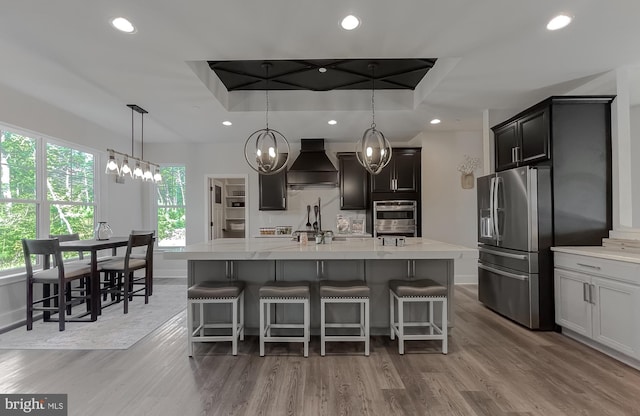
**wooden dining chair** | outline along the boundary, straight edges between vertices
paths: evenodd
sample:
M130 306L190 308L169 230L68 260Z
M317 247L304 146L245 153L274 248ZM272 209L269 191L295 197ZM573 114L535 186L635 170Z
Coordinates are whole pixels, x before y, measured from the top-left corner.
M65 264L62 257L58 239L43 239L39 240L23 239L22 242L26 268L27 310L27 330L33 330L33 311L43 311L43 321L55 321L50 318L52 314L58 313L59 330L64 332L65 322L74 321L81 321L81 317L90 313L90 295L91 267L81 263ZM71 316L71 307L76 299L84 301L88 307L88 311L77 317ZM70 281L84 280L85 289L79 292L79 296L73 296ZM40 299L34 299L34 284L42 284L44 293ZM34 270L34 262L32 257L41 256L42 270ZM54 258L54 267L50 267L50 256ZM50 306L53 300L54 306Z
M134 296L144 296L147 305L152 276L151 272L153 251L153 233L145 234L130 234L126 252L124 258L118 258L100 263L98 267L100 271L108 274L115 274L117 278L114 284L109 287L103 288L103 293L116 293L117 301L123 298L124 308L124 314L128 313L128 302L132 300ZM132 257L132 250L137 247L146 247L144 258L136 258ZM144 270L144 276L135 276L134 271ZM136 289L136 285L141 287Z
M57 239L61 242L72 241L76 241L80 240L79 233L73 233L71 234L49 234L49 239ZM85 264L90 264L84 258L84 254L81 250L77 252L78 257L77 260L65 260L63 254L63 260L67 265L72 264L77 262ZM72 292L71 283L67 283L67 290L66 294L68 303L71 299ZM81 289L85 287L83 279L78 282L78 288ZM56 267L55 257L53 266Z
M151 262L149 268L150 277L149 280L149 296L153 295L153 254L151 257ZM135 230L135 229L131 231L131 234L145 234L152 233L155 241L156 234L156 230ZM146 253L132 253L132 258L146 258Z

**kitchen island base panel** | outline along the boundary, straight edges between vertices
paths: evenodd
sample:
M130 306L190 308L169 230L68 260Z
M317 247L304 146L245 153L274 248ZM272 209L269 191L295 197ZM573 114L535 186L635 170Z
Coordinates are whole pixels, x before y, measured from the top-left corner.
M245 332L249 335L259 335L259 287L267 281L283 281L303 280L310 282L310 309L311 335L320 335L320 314L319 281L324 279L339 280L364 280L370 288L370 335L381 335L388 334L389 322L389 306L388 281L394 279L414 279L429 278L448 288L448 327L454 327L452 310L453 303L454 259L391 259L389 260L188 260L188 280L189 286L205 280L215 280L222 281L239 279L245 282ZM327 320L357 321L359 310L355 305L333 305L327 312ZM281 304L274 307L274 321L280 323L290 323L299 322L300 312L296 305ZM205 312L207 320L225 322L231 320L230 311L215 305L210 305ZM427 312L418 305L407 305L405 312L407 319L419 321L427 320ZM439 322L442 318L439 311L435 311L434 319Z

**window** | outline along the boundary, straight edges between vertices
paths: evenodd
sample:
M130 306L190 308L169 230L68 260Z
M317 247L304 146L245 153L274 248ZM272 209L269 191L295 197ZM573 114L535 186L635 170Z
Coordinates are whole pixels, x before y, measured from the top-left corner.
M166 166L161 168L162 182L157 185L157 215L158 247L165 247L186 246L186 225L185 186L185 166Z
M36 196L36 154L37 140L19 134L6 131L0 131L0 188L2 193L0 199L0 270L9 269L24 266L24 260L21 242L21 238L35 238L37 234L37 216L38 202Z
M47 199L49 203L49 224L50 234L62 234L79 233L81 238L91 238L94 233L94 158L93 154L82 152L78 150L54 144L46 143L47 175L46 179Z
M25 267L21 242L22 238L46 237L50 234L80 233L81 238L92 238L96 205L94 195L95 155L45 139L29 137L30 135L0 126L0 273L6 273L10 270Z

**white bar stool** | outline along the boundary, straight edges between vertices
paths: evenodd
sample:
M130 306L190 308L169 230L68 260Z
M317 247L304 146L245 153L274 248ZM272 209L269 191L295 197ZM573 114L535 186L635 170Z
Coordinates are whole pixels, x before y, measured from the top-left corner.
M364 281L355 280L347 281L341 281L328 280L320 282L321 318L321 356L325 356L325 342L340 342L349 341L356 342L361 341L365 343L365 356L369 356L370 336L369 301L370 293L370 289ZM359 322L353 323L326 323L326 306L329 304L347 304L349 303L355 303L360 305ZM359 335L326 335L326 328L359 328Z
M188 299L187 312L188 338L188 356L193 357L193 342L209 342L232 341L232 354L237 356L237 348L238 340L244 340L244 292L245 282L239 281L220 282L216 281L205 281L191 286L188 290L187 295ZM205 323L204 304L229 304L232 309L232 319L230 323ZM205 334L205 329L211 328L231 328L231 335L215 336ZM199 304L199 318L198 325L194 330L194 312L193 307Z
M260 304L260 310L259 314L260 324L260 356L265 356L265 350L264 346L265 342L300 342L304 344L304 357L308 357L310 333L310 321L309 300L310 296L309 283L301 281L269 281L259 288ZM271 306L279 304L303 304L303 323L276 323L272 322L271 311ZM292 328L303 329L303 336L275 336L271 334L271 330L275 328Z
M397 334L399 354L404 354L404 340L442 340L442 353L446 355L448 351L447 330L447 288L430 279L422 279L418 280L389 280L390 308L390 337L393 341ZM425 303L428 308L428 321L405 322L404 317L404 303ZM442 321L439 327L434 321L434 302L441 302L441 311ZM423 327L428 329L428 334L405 334L406 327ZM395 306L397 302L398 320L395 320Z

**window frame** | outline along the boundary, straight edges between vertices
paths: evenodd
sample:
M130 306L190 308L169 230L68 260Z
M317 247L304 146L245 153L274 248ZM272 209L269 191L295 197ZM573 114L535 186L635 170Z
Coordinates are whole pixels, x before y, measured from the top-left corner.
M87 203L66 201L52 201L48 199L46 186L47 170L47 143L93 155L93 200L92 205L94 209L93 228L95 228L97 219L101 213L100 194L100 174L99 166L101 159L101 154L96 150L80 144L55 138L47 135L6 123L0 121L0 130L18 134L35 140L35 171L36 175L35 190L35 199L25 199L5 198L0 195L0 203L13 202L34 204L36 213L36 238L48 238L50 227L50 214L51 206L55 204L70 205L78 205L87 206ZM0 269L0 279L24 272L26 266L22 265L14 268Z
M183 200L183 205L160 205L158 202L158 194L157 187L162 185L156 185L153 190L153 216L156 233L156 239L155 248L161 250L170 250L185 247L187 244L187 201L186 194L188 169L185 163L164 163L160 164L160 169L165 168L179 167L184 169L184 176L185 180L184 187L185 197ZM185 213L185 241L184 245L174 245L168 246L164 245L160 245L160 232L158 218L159 218L158 213L160 208L183 208ZM163 182L165 179L163 175Z

